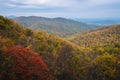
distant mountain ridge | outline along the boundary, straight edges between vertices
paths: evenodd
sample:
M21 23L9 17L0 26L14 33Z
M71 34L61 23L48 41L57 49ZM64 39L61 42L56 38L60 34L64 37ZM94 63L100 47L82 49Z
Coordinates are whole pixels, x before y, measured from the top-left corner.
M111 25L120 24L120 18L91 18L81 19L78 18L74 19L74 20L86 23L91 24L103 26L107 26Z
M43 17L31 16L27 17L21 16L23 17L16 17L15 20L25 26L31 28L35 30L42 30L48 33L59 36L64 37L74 34L78 32L82 32L88 30L95 29L93 28L98 28L98 26L88 24L72 20L73 19L68 19L59 17L55 18L47 18Z
M17 17L14 15L10 15L6 17L11 18L12 18L12 19Z

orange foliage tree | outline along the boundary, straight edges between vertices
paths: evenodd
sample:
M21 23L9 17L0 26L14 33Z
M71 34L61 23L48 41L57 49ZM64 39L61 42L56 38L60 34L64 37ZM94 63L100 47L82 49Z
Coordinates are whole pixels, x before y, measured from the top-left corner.
M1 58L0 73L0 80L54 80L54 79L50 74L50 72L46 65L43 61L42 59L37 53L33 52L26 48L24 48L21 46L12 46L14 47L9 47L6 53L2 53L0 56Z

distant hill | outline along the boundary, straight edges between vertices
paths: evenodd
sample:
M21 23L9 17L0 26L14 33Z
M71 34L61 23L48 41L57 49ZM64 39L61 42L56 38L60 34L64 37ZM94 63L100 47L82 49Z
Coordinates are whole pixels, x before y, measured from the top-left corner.
M57 35L63 37L64 37L74 34L78 32L82 32L88 30L95 29L93 28L98 28L98 26L87 24L80 22L69 19L59 17L57 18L49 18L41 17L31 16L29 17L19 17L15 18L16 21L27 27L31 28L35 30L42 30L51 34Z
M86 23L95 25L104 26L108 26L118 24L120 24L120 18L95 18L91 19L93 18L83 19L76 19L78 18L74 19L74 20Z
M14 15L10 15L6 17L11 18L12 18L12 19L17 17Z
M120 25L114 25L110 26L107 27L103 28L102 28L95 30L89 31L84 33L76 34L70 37L68 37L68 41L69 40L81 46L87 47L91 47L91 46L95 47L96 46L101 46L115 44L120 43Z

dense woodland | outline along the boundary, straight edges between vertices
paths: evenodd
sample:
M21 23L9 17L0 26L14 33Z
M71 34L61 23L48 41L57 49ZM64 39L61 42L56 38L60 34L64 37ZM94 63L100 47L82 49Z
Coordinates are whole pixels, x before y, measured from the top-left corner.
M65 39L55 36L49 34L41 31L37 32L34 32L34 31L24 27L16 22L17 21L0 16L0 80L119 80L120 78L120 34L119 36L120 30L120 25L111 26L104 28L86 32L78 34L76 34Z

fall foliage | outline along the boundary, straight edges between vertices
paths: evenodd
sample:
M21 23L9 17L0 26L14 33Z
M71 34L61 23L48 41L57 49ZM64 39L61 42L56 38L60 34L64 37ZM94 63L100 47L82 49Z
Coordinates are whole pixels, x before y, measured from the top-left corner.
M8 47L8 49L6 53L2 53L1 56L2 60L1 58L0 73L0 80L54 80L54 79L50 74L50 72L46 65L43 61L41 57L40 57L38 53L33 52L26 48L24 48L21 46L14 46L12 47Z
M55 36L49 34L41 31L37 32L34 32L34 31L24 27L19 24L13 20L0 16L0 80L53 80L57 79L58 80L119 80L120 78L120 34L119 36L120 31L120 27L119 25L111 26L96 30L83 33L77 34L68 38L69 39L65 39Z

